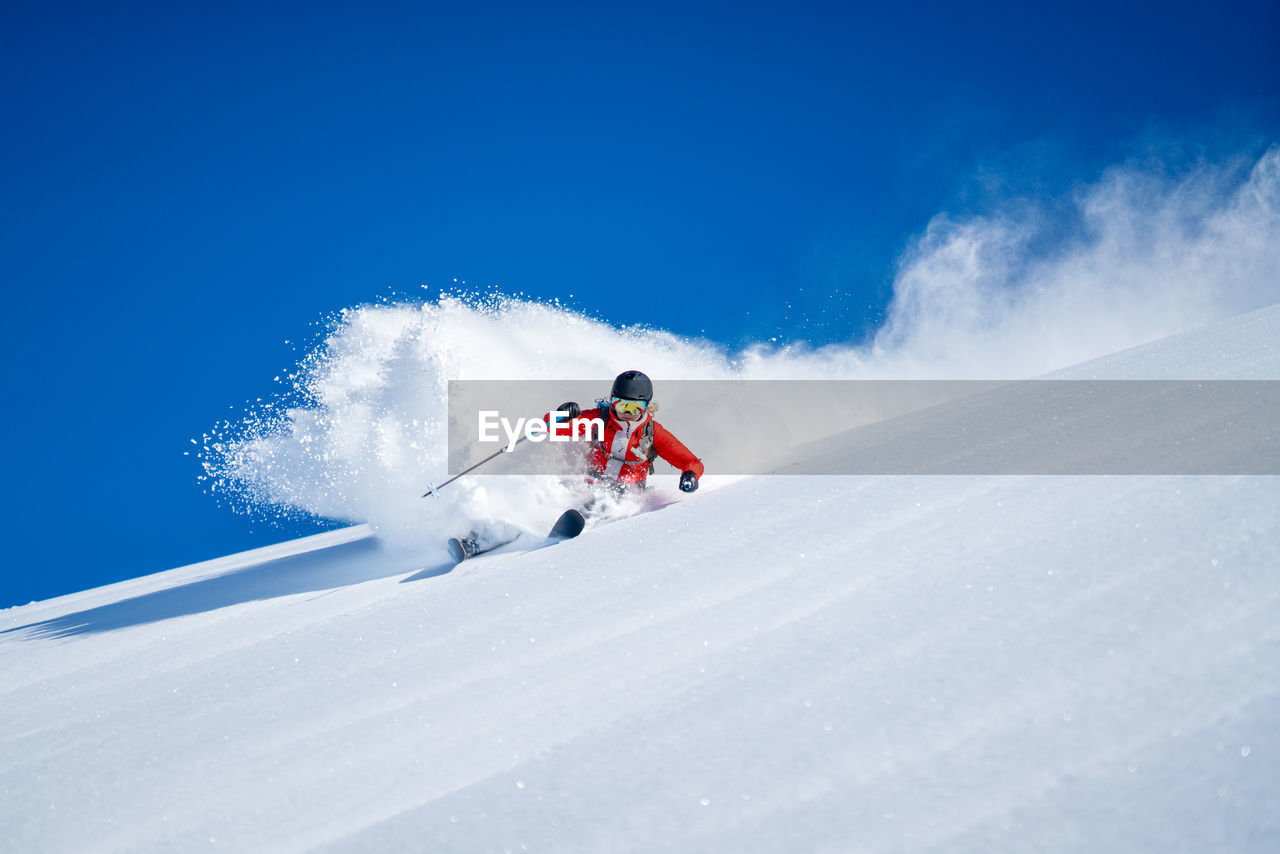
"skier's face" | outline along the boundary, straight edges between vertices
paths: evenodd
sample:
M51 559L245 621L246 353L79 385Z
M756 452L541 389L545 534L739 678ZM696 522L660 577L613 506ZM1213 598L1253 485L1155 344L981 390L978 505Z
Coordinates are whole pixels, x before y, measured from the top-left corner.
M614 415L621 421L633 422L641 419L647 408L647 403L643 401L614 398L612 404Z

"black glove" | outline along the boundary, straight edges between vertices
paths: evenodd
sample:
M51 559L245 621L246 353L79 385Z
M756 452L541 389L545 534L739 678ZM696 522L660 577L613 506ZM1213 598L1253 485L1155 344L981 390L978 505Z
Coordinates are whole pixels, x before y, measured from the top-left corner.
M570 421L580 416L581 412L580 406L575 402L570 401L561 404L555 411L562 412L567 412L568 416L566 420Z
M698 486L698 478L693 471L687 470L682 473L679 483L679 488L682 492L691 493L697 490Z

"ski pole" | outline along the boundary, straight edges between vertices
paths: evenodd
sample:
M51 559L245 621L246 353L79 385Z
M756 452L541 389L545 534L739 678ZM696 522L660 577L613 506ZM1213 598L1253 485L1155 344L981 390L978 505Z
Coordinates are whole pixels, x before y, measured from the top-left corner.
M528 438L527 435L522 435L513 445L504 447L442 483L438 485L428 482L429 490L420 497L434 496L438 498L438 491L449 484L479 467L512 449Z

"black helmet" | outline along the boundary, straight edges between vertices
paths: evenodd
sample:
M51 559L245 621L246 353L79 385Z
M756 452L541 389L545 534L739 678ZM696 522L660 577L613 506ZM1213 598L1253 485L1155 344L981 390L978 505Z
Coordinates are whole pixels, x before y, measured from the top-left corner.
M614 381L611 390L611 397L615 397L633 400L652 401L653 393L652 381L642 372L631 370L619 374Z

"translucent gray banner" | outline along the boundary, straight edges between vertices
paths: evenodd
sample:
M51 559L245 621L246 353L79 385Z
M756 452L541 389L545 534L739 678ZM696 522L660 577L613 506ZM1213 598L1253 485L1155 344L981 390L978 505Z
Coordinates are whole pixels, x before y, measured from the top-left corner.
M1280 474L1280 381L657 381L655 418L704 462L708 474ZM607 396L611 379L588 381L451 381L449 385L449 472L454 475L511 443L529 420L537 420L564 401L576 401L585 411ZM534 435L476 471L480 474L578 474L585 470L585 442L552 442ZM656 474L675 471L660 459L654 462Z

